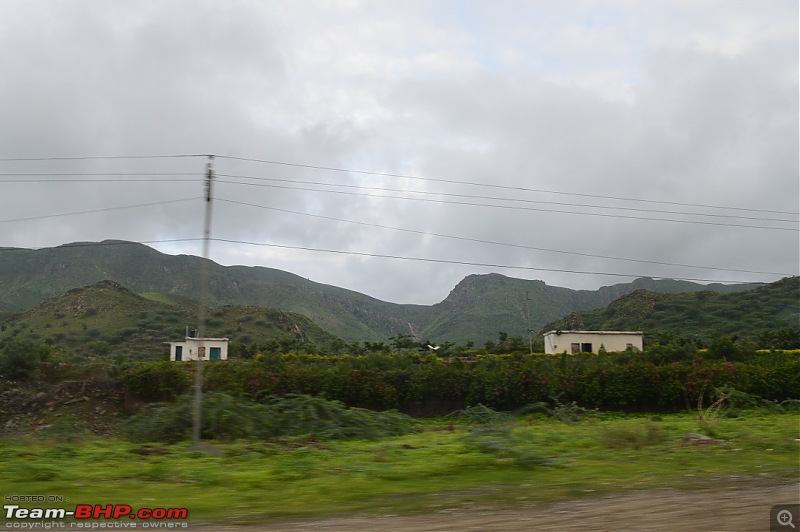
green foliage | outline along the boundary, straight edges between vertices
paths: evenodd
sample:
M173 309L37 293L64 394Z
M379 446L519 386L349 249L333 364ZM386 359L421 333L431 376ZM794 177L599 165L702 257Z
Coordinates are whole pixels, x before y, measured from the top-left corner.
M244 401L222 393L210 393L204 395L203 400L201 434L202 438L229 439L259 437L264 435L265 406ZM185 395L172 404L155 403L137 415L128 419L123 426L122 430L131 440L140 442L155 441L166 443L173 443L191 438L193 415L192 404L193 396Z
M784 407L773 401L769 401L757 395L743 392L728 384L719 387L715 387L710 394L711 404L704 408L702 396L698 398L698 418L702 426L712 426L720 417L736 417L746 410L754 410L759 409L768 412L782 411Z
M479 419L482 409L513 411L527 405L539 405L539 411L568 423L592 414L594 410L677 411L696 404L701 397L709 405L714 388L729 385L741 391L775 401L800 398L800 352L774 352L754 353L743 361L710 360L699 356L687 361L666 361L660 354L651 356L647 353L610 353L606 355L486 355L470 360L412 353L385 355L373 353L361 356L283 355L274 352L260 354L250 360L229 360L205 365L205 389L258 399L293 394L313 395L355 406L376 410L395 409L429 415L442 415L464 408L464 414ZM194 366L190 363L136 363L122 373L122 381L126 390L138 396L154 400L168 399L184 393L190 386Z
M178 363L167 361L152 363L137 363L124 372L121 378L123 388L130 394L149 401L159 401L172 399L186 392L189 388L192 382L189 370L194 368L193 364Z
M755 353L757 345L748 339L742 340L735 336L721 336L713 340L709 346L707 352L707 358L736 361L742 361L752 357Z
M562 403L557 400L555 406L549 411L549 415L554 418L566 423L574 423L583 419L593 412L579 405L574 401L567 403Z
M38 347L33 343L21 341L12 341L3 348L0 352L0 377L11 380L27 380L34 377L42 353Z
M106 358L119 354L127 355L130 360L158 360L164 348L164 342L181 338L184 334L184 324L193 324L196 319L196 305L171 306L171 297L143 298L115 282L105 281L88 287L72 290L48 301L11 320L13 331L0 331L0 344L16 336L27 341L43 338L61 349L69 350L77 355ZM274 350L281 353L315 351L324 348L335 339L303 316L265 308L224 306L213 309L214 318L208 322L208 336L229 337L231 341L230 357L252 358L260 350ZM253 324L257 315L262 326ZM53 316L61 316L54 321Z
M304 395L293 394L284 398L270 397L262 403L245 400L223 393L204 393L203 401L201 435L207 439L269 439L298 437L329 440L342 439L374 439L385 436L405 434L410 430L414 420L398 412L377 412L356 408L348 408L342 403ZM174 404L155 404L128 420L123 429L130 439L137 441L156 441L172 443L190 438L192 426L192 406L193 396L181 396Z
M617 299L606 307L595 310L582 310L546 326L546 330L576 328L591 330L642 330L648 333L648 340L679 334L687 340L699 341L702 348L718 338L738 335L740 344L747 339L766 349L800 349L800 329L798 325L798 301L800 297L800 277L794 276L752 290L723 294L710 291L675 293L659 293L647 290L639 290ZM720 342L716 350L733 352L727 359L732 360L737 354L730 346ZM649 350L651 344L646 342L645 349Z
M507 413L497 411L481 404L453 412L446 417L454 418L467 421L472 423L485 424L505 422L513 419L511 415Z
M181 501L189 501L191 521L208 523L207 528L282 529L287 521L348 514L375 515L440 512L442 528L448 528L447 509L472 507L499 508L572 501L581 496L607 494L685 486L719 486L721 478L769 478L788 487L797 476L797 415L755 413L720 421L720 432L732 445L704 449L683 444L683 435L696 430L696 418L684 414L665 414L657 425L665 439L651 446L646 439L650 416L620 416L600 422L569 424L546 420L493 435L484 433L484 439L507 440L521 452L560 459L561 467L539 467L532 471L522 467L511 457L472 445L463 438L470 432L460 426L453 430L427 430L380 440L348 440L317 442L214 441L217 454L195 453L187 441L171 445L141 445L120 439L85 436L71 443L36 437L5 437L0 455L0 493L62 493L67 487L70 500L94 500L102 490L102 501L123 500L135 507L152 507L173 504L179 489ZM601 442L597 433L625 434L630 430L641 431L644 447L633 451L634 444L623 442L622 448ZM379 518L376 526L392 529ZM527 528L537 528L532 520Z
M475 450L492 455L501 460L507 460L524 469L532 469L536 467L554 465L556 461L543 455L526 439L515 433L515 425L511 423L495 424L473 428L470 433L463 437L463 441L467 449Z
M527 338L522 312L530 316L530 327L537 331L547 323L578 310L602 308L624 293L645 289L655 292L687 292L712 289L723 292L745 289L749 287L707 286L677 281L644 279L598 291L573 290L548 286L541 282L509 278L499 274L469 275L457 285L442 305L401 305L384 302L347 290L314 282L286 272L265 268L225 267L214 264L210 269L210 304L215 312L218 305L257 305L311 317L313 322L348 343L366 340L373 342L408 332L407 323L413 323L422 337L434 339L440 346L446 341L461 343L472 341L479 345L495 336L498 330L507 331L509 340L519 337ZM194 313L198 305L189 299L197 296L200 260L195 257L177 257L166 255L140 244L115 242L108 245L64 247L36 250L15 250L4 257L4 297L0 302L0 314L31 309L49 298L57 297L67 288L77 288L109 278L174 311ZM739 303L725 311L739 322L758 329L797 327L796 296L785 304L796 307L766 306L762 300L758 309L768 311L748 313ZM685 325L704 327L691 314L697 310L701 318L706 315L694 303L695 299L687 299L674 306L670 312L673 320L660 322L675 331ZM144 315L147 322L156 314L162 322L181 326L194 321L176 320L176 315L139 308L133 316ZM87 298L88 307L98 309L98 314L85 319L95 321L111 310ZM727 320L716 313L710 313L709 330ZM704 292L695 301L714 303L714 293ZM49 319L57 312L73 319L69 309L50 309ZM526 304L519 296L526 293L531 297L525 313ZM731 334L737 331L721 329L722 334ZM308 333L307 328L301 325L302 333Z
M382 437L408 433L413 423L412 419L395 411L376 412L359 408L349 408L339 401L331 401L316 397L305 395L292 394L282 398L274 397L267 399L268 413L268 436L273 438L282 437L308 437L318 439L376 439Z
M757 336L757 342L760 349L796 349L800 348L800 328L787 327L780 329L772 329L761 331Z

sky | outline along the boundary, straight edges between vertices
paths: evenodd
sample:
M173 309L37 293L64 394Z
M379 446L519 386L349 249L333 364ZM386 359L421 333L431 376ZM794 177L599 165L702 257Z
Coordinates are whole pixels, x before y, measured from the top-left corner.
M143 242L165 253L202 255L205 165L214 165L210 258L218 263L272 267L397 303L432 304L441 301L464 276L491 272L576 289L595 289L645 276L728 282L770 282L799 272L798 2L786 0L666 0L656 1L464 0L74 1L2 0L0 12L0 246L34 248L111 239Z

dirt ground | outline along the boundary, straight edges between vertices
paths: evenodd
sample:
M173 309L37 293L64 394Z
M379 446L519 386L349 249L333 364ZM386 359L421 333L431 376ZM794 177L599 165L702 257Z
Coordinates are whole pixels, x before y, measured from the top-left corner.
M770 531L770 508L777 504L800 504L800 481L763 480L732 481L724 479L717 488L686 490L667 489L640 491L547 504L528 505L511 509L484 508L456 509L444 509L434 513L400 516L364 516L342 517L318 520L299 520L267 523L244 527L203 525L191 528L204 531L237 531L241 532L268 531L284 532L325 531L377 531L396 532L449 531L616 531L620 530L651 531Z

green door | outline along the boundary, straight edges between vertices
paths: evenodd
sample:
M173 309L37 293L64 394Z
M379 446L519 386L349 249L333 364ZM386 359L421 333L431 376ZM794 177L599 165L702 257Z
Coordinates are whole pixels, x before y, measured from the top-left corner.
M221 358L221 348L219 347L211 347L210 350L210 360L220 360Z
M175 361L182 361L182 354L183 346L175 346Z

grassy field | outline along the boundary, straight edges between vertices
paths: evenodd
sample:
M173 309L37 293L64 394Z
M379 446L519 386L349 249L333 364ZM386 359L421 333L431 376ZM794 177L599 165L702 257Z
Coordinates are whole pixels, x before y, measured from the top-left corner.
M375 441L210 442L219 452L212 454L192 451L188 443L156 447L167 454L138 454L145 446L121 440L92 437L74 439L65 425L42 436L0 440L0 492L4 495L61 495L71 504L128 504L134 507L188 507L190 521L233 524L256 523L278 518L323 516L359 513L386 514L433 511L472 504L510 506L632 490L664 487L691 488L722 484L731 477L771 477L798 478L800 422L797 414L752 412L713 421L701 429L696 415L588 417L571 424L537 415L519 418L511 425L494 425L492 429L448 420L428 420L419 432ZM683 436L695 432L710 433L721 442L709 445L687 445Z

